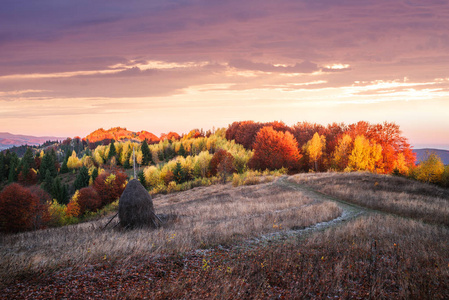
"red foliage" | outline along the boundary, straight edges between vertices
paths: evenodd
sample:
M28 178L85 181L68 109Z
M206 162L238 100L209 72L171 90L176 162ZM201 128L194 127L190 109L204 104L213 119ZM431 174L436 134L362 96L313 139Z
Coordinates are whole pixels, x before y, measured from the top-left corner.
M39 170L40 168L41 162L41 158L39 157L35 157L34 160L34 166L36 170Z
M86 187L79 190L79 194L77 200L77 202L79 206L79 211L80 215L84 214L87 211L91 211L93 212L97 210L101 207L101 201L100 197L97 192L93 187Z
M118 171L114 173L115 177L114 181L107 178L112 174L107 172L104 172L97 177L94 182L93 187L97 192L101 200L101 206L107 205L107 204L111 203L119 198L125 188L125 183L127 179L127 175L122 172Z
M174 177L174 175L172 171L170 170L168 170L163 178L165 185L167 185L167 187L170 182L175 180Z
M162 141L167 139L170 140L174 140L172 139L179 140L181 138L180 135L175 132L170 132L167 134L161 134L160 139Z
M382 146L382 157L383 155L382 165L384 173L391 173L393 170L394 164L397 159L399 153L403 153L407 164L414 165L416 160L416 156L412 151L411 147L406 138L402 136L398 125L394 123L385 122L382 124L371 124L364 121L357 122L359 123L349 125L346 133L350 135L353 139L358 135L363 135L373 141Z
M218 172L219 173L226 174L234 173L235 169L233 165L234 159L234 157L227 151L223 149L219 149L213 156L210 162L210 171L209 171L211 176L216 176Z
M130 139L134 138L136 134L134 132L130 131L125 128L117 127L108 130L105 130L102 128L99 129L86 136L86 139L90 142L88 143L93 143L100 142L106 140L113 140L117 141L125 139Z
M38 216L40 203L39 202L39 198L28 189L16 183L14 183L5 187L0 194L0 230L4 232L8 232L12 233L30 230L38 228L38 224L35 223Z
M311 140L313 136L317 131L319 135L322 135L326 136L325 131L326 131L325 127L319 124L306 122L301 122L303 123L298 123L292 127L292 133L296 140L300 149L310 140Z
M290 170L297 170L299 166L299 160L301 156L298 149L298 144L292 134L288 132L285 133L276 131L270 126L268 127L263 127L258 133L254 145L254 155L250 162L250 167L257 169L268 169L272 170L279 169L283 167L287 168Z
M28 188L31 192L32 194L36 196L38 200L38 204L36 213L36 217L34 222L35 224L35 228L42 228L46 226L51 219L51 216L48 210L52 199L50 195L45 191L37 185L33 185Z
M137 133L138 139L143 142L146 138L148 144L155 143L159 142L159 138L155 135L147 131L142 131Z
M21 184L28 185L32 185L37 184L38 180L38 177L36 172L30 168L25 176L23 171L20 172L18 176L18 180Z

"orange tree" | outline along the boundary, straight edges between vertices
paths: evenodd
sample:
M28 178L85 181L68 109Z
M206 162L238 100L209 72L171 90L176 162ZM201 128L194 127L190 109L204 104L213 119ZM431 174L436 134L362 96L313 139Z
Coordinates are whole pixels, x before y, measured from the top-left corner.
M298 143L291 133L274 130L271 126L261 128L257 135L253 146L254 154L253 158L250 160L249 164L251 168L263 170L266 169L274 170L276 169L287 168L291 171L299 169L299 160L302 156L299 152L298 147Z

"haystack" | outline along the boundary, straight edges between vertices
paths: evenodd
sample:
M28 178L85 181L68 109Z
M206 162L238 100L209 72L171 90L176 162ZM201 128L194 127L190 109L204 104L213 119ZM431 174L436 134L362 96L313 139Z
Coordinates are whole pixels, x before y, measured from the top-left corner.
M118 213L121 226L127 228L131 228L148 227L157 228L159 220L154 211L153 202L150 194L137 179L133 179L128 183L119 200L119 209Z

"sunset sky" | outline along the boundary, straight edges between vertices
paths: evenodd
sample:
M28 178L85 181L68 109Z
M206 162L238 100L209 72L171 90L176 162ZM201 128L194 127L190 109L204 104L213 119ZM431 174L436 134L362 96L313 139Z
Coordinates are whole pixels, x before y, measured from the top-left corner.
M96 129L122 126L134 131L147 130L156 134L171 131L182 133L194 128L224 127L235 121L247 120L264 121L281 120L290 125L303 121L315 122L325 125L334 122L352 123L363 120L375 123L386 121L396 122L415 148L430 147L449 149L449 2L444 0L292 0L260 1L166 0L162 1L84 0L42 0L38 1L2 0L0 14L0 131L16 134L66 136L84 136Z

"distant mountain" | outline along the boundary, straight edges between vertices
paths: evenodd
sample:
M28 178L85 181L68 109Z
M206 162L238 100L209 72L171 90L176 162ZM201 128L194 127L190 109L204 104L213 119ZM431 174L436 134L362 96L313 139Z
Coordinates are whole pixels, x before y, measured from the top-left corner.
M0 151L17 146L25 145L26 144L32 146L40 145L44 143L49 140L53 141L58 140L62 140L66 139L61 137L47 136L39 137L33 136L21 135L17 135L5 132L0 132Z
M449 164L449 150L444 150L428 148L423 148L425 149L413 149L413 153L414 151L417 155L417 162L419 162L426 159L427 152L432 153L432 152L437 154L441 159L444 164L447 165Z

